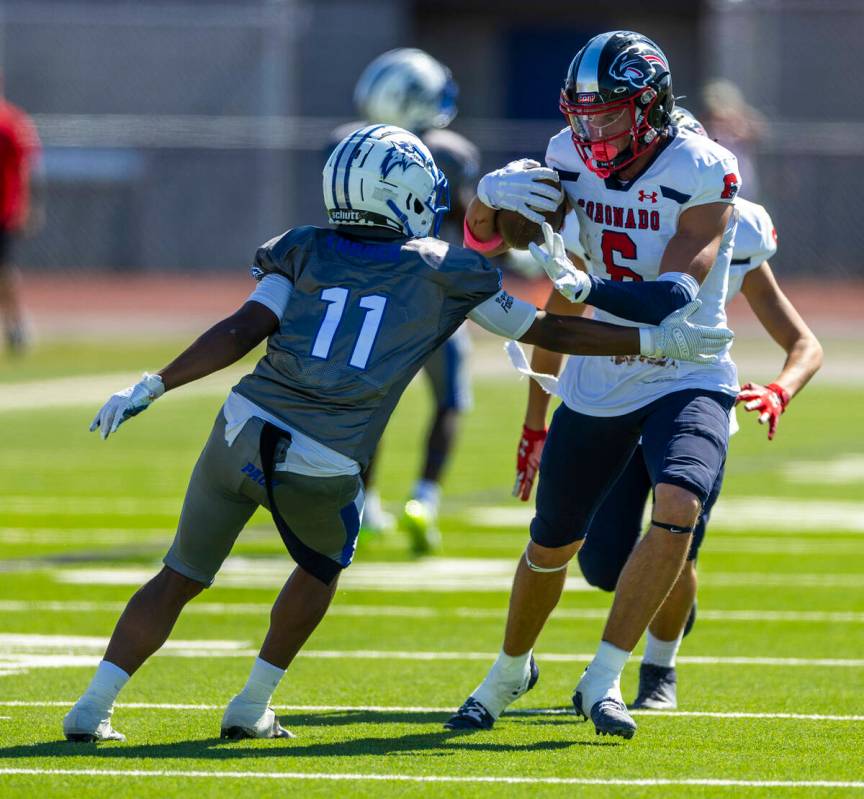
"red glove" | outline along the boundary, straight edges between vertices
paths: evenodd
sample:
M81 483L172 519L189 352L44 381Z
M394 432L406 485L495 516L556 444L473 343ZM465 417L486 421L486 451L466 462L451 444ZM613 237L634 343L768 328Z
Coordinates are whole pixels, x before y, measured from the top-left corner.
M746 411L758 410L760 414L758 420L760 424L768 423L768 439L772 440L775 434L779 418L785 410L790 400L788 392L780 386L775 383L764 386L752 383L743 385L735 403L744 402Z
M547 435L547 429L536 430L523 426L522 434L517 453L517 474L512 493L513 496L518 497L523 501L528 501L540 462L542 451Z

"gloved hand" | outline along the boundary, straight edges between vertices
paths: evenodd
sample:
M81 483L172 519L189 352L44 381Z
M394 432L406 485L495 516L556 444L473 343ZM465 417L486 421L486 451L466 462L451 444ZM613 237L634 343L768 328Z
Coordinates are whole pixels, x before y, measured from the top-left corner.
M145 410L166 391L161 376L144 373L142 379L137 384L112 395L99 411L88 429L93 432L98 428L103 439L114 433L123 422Z
M547 435L547 429L535 430L523 425L522 433L517 452L517 473L512 493L513 497L518 497L524 502L530 498L533 484L539 467L542 451Z
M691 323L687 319L701 307L701 300L696 299L665 317L657 327L640 328L640 351L642 355L654 358L669 358L706 364L717 362L719 355L734 338L733 332L726 327L710 327Z
M765 385L747 383L742 386L735 403L745 402L744 408L748 411L759 411L758 420L760 424L768 423L768 439L773 440L780 417L784 412L790 400L788 392L776 383Z
M558 233L554 232L550 224L544 221L542 227L544 238L544 245L540 246L532 242L528 245L531 254L541 265L557 291L568 300L573 303L585 302L591 288L591 281L587 274L575 268L569 259L562 236Z
M482 176L477 188L477 196L483 204L491 208L515 211L536 224L544 223L543 211L555 211L563 200L563 192L557 183L558 175L554 170L541 166L538 162L530 159L520 159ZM538 181L547 179L556 181L555 187Z

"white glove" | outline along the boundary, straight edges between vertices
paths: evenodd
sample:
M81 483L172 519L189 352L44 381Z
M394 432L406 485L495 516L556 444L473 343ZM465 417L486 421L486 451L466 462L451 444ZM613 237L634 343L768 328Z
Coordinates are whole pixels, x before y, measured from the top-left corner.
M559 186L552 186L539 182L543 178L558 181L558 175L554 170L543 167L536 161L529 159L522 159L508 163L504 167L482 176L477 188L477 196L484 205L494 209L502 209L515 211L538 225L544 222L542 211L555 211L563 200L563 193Z
M166 391L161 376L144 373L142 379L137 384L112 395L99 411L88 429L93 432L98 428L103 439L107 439L108 435L115 432L123 422L143 411Z
M584 302L590 292L592 284L588 275L584 272L575 268L567 255L563 238L552 229L551 225L544 221L542 225L542 229L545 241L543 246L539 246L533 242L529 244L530 253L542 266L557 291L568 300L573 303Z
M733 331L724 327L709 327L688 322L688 318L701 308L702 302L696 299L664 318L658 327L640 328L640 350L642 355L654 358L668 357L676 360L689 361L706 364L716 362L720 354L734 338Z

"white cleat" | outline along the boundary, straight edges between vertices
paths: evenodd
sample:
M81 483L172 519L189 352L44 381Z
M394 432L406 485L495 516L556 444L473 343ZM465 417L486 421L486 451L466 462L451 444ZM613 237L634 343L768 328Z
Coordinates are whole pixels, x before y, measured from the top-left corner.
M111 727L111 716L113 709L105 713L92 705L78 702L65 716L63 722L63 729L65 737L68 741L89 743L101 741L126 741L125 736Z
M292 733L280 725L274 710L268 706L262 713L260 705L246 701L241 695L237 695L230 702L223 716L221 727L221 738L234 740L253 739L291 738L295 737Z

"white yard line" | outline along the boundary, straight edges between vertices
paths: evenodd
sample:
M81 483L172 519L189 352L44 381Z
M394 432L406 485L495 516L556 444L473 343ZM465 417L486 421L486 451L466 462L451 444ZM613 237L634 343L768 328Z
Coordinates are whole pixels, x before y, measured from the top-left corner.
M849 788L864 789L864 781L790 780L683 779L673 778L620 779L608 777L594 778L525 776L453 775L409 775L403 774L284 772L225 771L219 770L199 771L159 770L1 768L0 775L119 777L125 779L131 777L158 777L202 779L337 781L369 781L373 782L509 784L650 786L665 787L678 786L762 788Z
M377 592L421 591L436 592L510 592L516 558L454 558L430 558L414 562L356 562L340 578L340 588ZM785 587L808 589L864 588L861 573L819 573L713 572L709 570L700 575L700 582L707 586L737 587L742 586ZM217 585L242 589L281 588L290 570L290 562L286 556L268 559L229 558L217 578ZM155 574L159 567L155 564L149 567L133 566L99 567L66 567L53 570L53 579L60 583L82 585L141 585ZM565 589L569 591L595 591L581 577L571 576L566 579ZM31 562L28 566L35 569L39 566Z
M341 605L336 603L328 611L328 616L359 618L430 618L503 619L506 615L506 608L443 607L386 605ZM839 624L864 624L864 612L842 611L792 611L699 609L699 621L774 623ZM7 613L45 612L50 613L90 613L94 612L117 613L125 609L126 603L122 601L110 601L104 602L68 600L0 600L0 612ZM201 615L221 615L228 616L269 614L271 603L242 603L192 602L184 608L184 614ZM608 616L608 608L557 608L551 618L561 620L602 620Z
M831 533L839 530L849 532L864 533L864 502L844 500L812 500L789 497L755 497L720 498L711 516L711 527L716 530L754 529L787 532L792 536L802 531L821 533ZM472 526L488 528L515 527L527 529L534 514L534 508L530 505L479 506L467 510L463 517Z
M57 666L86 665L100 654L108 642L107 638L92 636L80 636L4 633L0 635L0 667L25 668L29 665L48 667L54 665L52 659L57 659ZM297 656L312 659L338 659L426 661L494 661L495 653L486 652L378 650L369 649L345 650L310 650L302 650ZM753 665L858 668L864 667L864 659L852 658L804 658L741 656L680 656L677 661L683 664L712 665ZM161 657L201 657L218 658L249 657L258 654L249 641L204 640L170 640L157 655ZM547 662L591 662L593 653L555 653L541 652L538 657Z
M632 713L639 715L652 716L687 717L729 719L750 719L816 721L864 722L864 715L801 714L781 712L775 713L700 711L663 711L637 710ZM419 714L440 713L445 714L454 712L451 706L397 706L375 705L292 705L276 704L275 708L281 712L338 713L358 712ZM224 711L224 704L211 704L122 702L115 705L120 709ZM40 708L55 707L67 708L74 704L74 700L54 701L0 700L0 707ZM576 715L572 708L542 708L538 709L517 709L504 713L510 716L539 715Z

